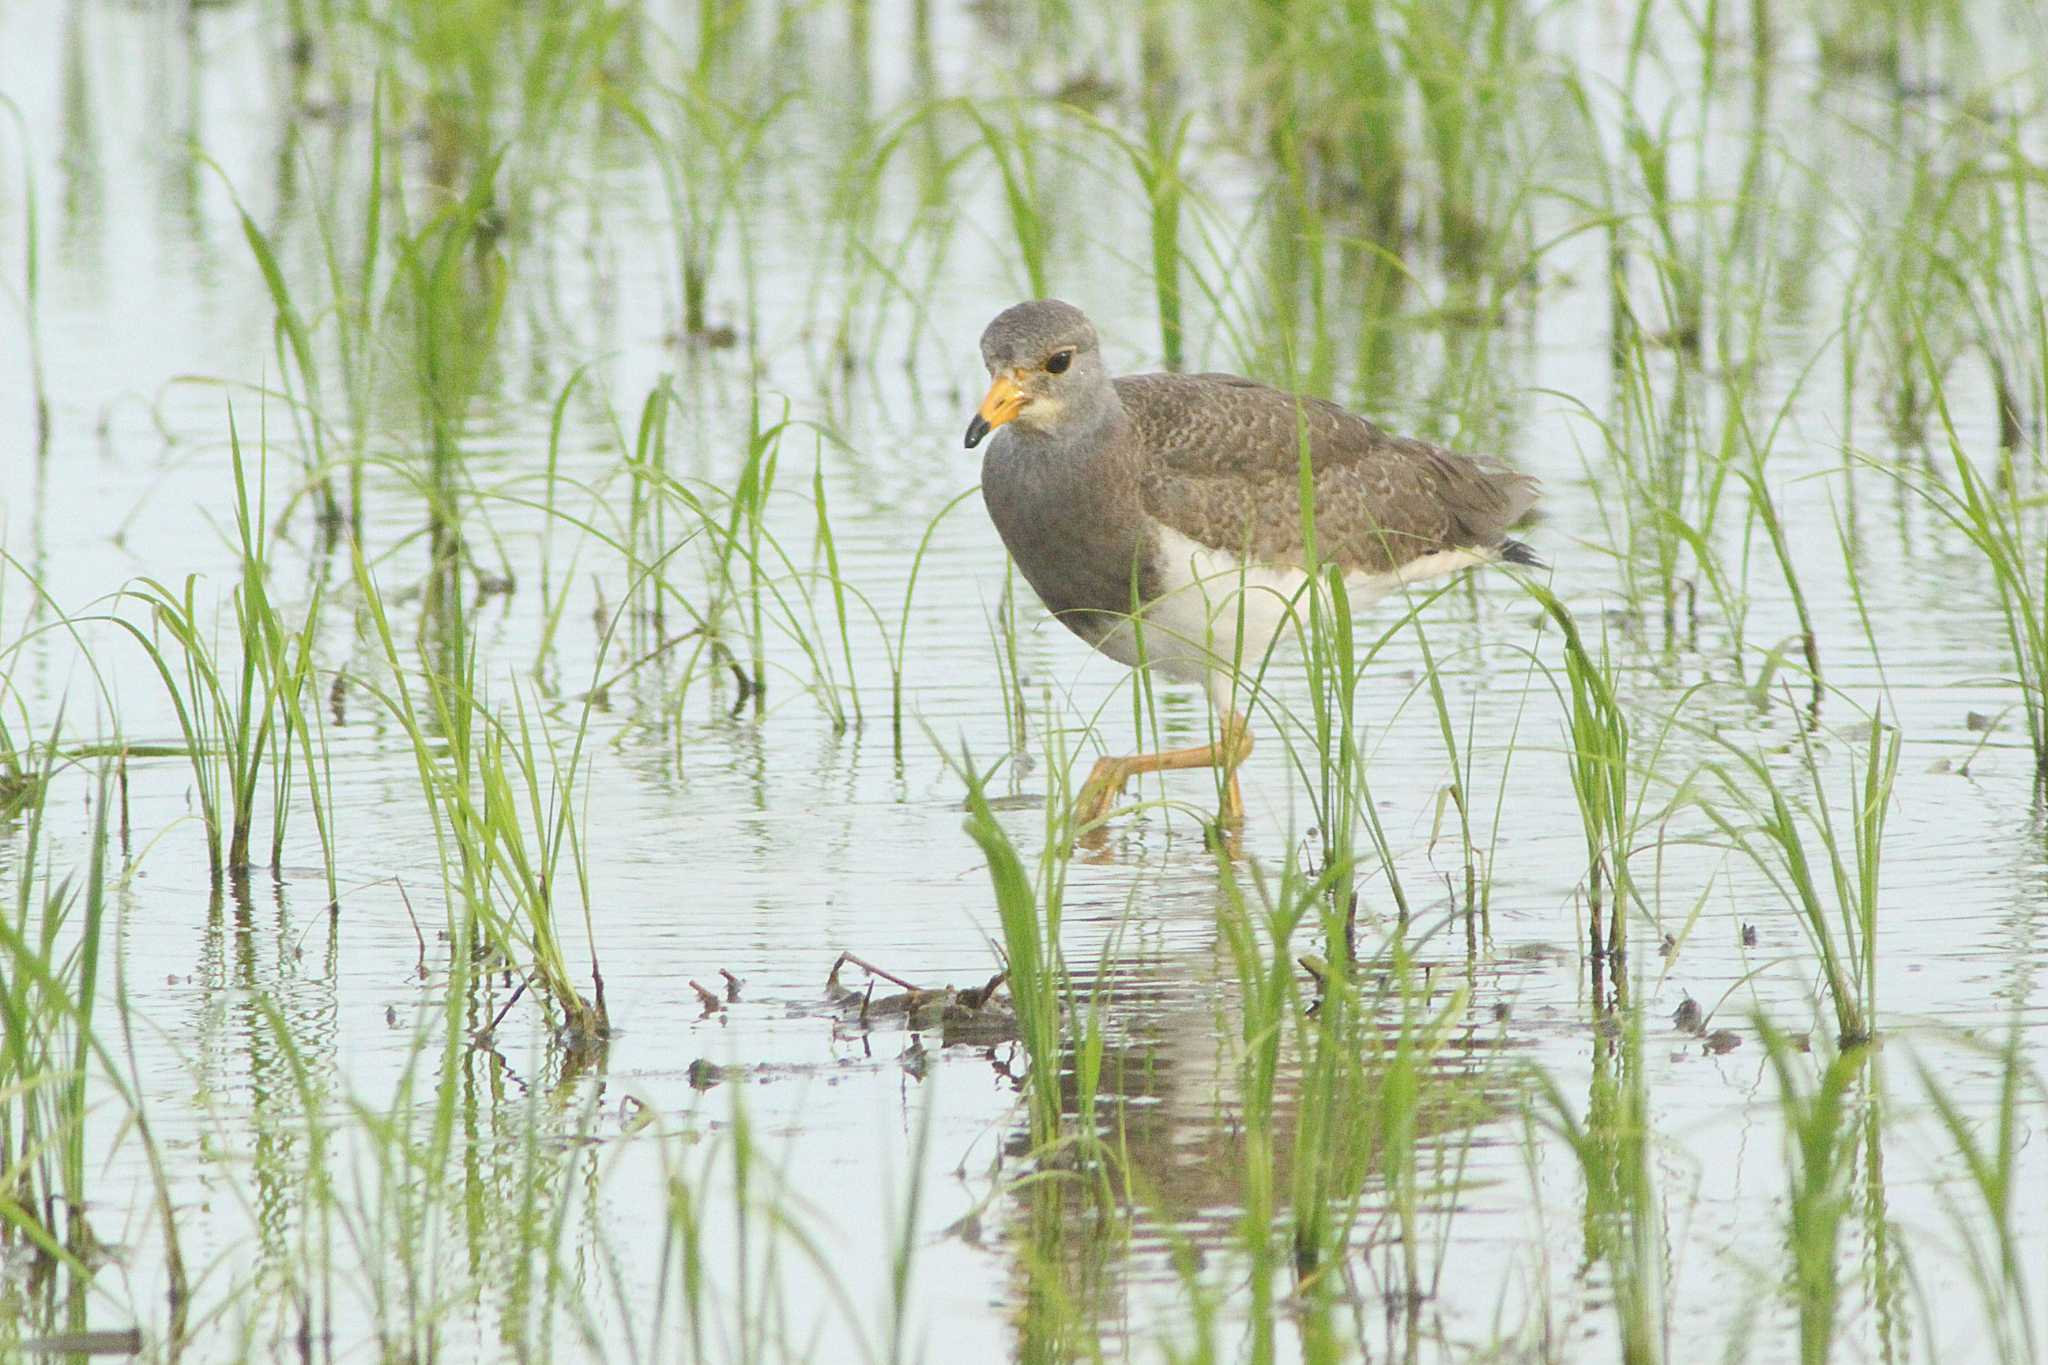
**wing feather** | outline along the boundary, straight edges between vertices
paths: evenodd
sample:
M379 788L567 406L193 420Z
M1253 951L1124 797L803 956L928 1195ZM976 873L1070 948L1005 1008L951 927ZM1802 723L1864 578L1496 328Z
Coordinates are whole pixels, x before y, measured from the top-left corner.
M1322 555L1352 572L1386 573L1424 556L1447 550L1502 551L1508 530L1538 498L1538 482L1499 463L1390 433L1324 399L1297 396L1235 375L1154 375L1120 377L1115 384L1146 451L1139 475L1139 495L1149 515L1202 544L1277 565L1300 566L1306 559L1298 497L1300 441L1305 434L1309 445L1318 539Z

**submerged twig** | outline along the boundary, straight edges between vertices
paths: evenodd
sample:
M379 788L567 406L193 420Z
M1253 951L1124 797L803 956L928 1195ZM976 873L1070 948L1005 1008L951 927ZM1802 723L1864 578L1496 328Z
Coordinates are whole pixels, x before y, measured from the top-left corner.
M531 978L522 977L512 994L487 1025L472 1036L472 1042L478 1046L488 1046L494 1036L495 1030L526 990Z

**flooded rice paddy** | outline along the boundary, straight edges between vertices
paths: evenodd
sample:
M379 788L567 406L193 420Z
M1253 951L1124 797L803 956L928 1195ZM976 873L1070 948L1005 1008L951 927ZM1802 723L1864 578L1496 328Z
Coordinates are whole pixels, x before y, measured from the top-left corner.
M2036 1360L2044 1341L2048 916L2048 573L2044 573L2048 31L2029 5L1208 4L604 4L596 0L63 2L0 10L0 869L10 893L0 960L0 1354L206 1360ZM1050 293L1086 307L1116 369L1229 369L1331 395L1395 429L1498 455L1543 480L1535 575L1485 572L1363 614L1347 649L1328 620L1264 671L1242 833L1217 839L1208 773L1148 778L1105 829L1072 841L1069 770L1099 754L1209 738L1200 691L1131 677L1052 622L1006 565L959 434L984 384L975 339L1000 307Z

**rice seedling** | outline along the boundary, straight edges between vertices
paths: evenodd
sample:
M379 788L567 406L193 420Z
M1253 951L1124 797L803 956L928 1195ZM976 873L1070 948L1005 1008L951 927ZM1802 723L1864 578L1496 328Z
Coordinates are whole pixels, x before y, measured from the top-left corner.
M661 169L668 199L676 265L681 273L679 335L699 343L721 335L710 318L710 288L727 232L745 210L744 186L791 101L793 92L769 90L754 106L730 101L713 92L706 68L720 50L720 43L700 39L698 67L678 86L656 85L654 92L668 107L667 127L660 125L644 103L623 90L607 89L607 99L643 137ZM744 319L748 344L753 345L757 330L751 315Z
M19 302L22 310L35 423L34 448L39 457L48 450L50 435L50 413L39 310L40 280L38 201L27 122L15 100L0 92L0 107L4 107L15 125L17 150L21 158L22 210L22 284Z
M2018 480L1990 478L1976 467L1957 433L1945 391L1933 369L1932 357L1923 352L1936 407L1947 438L1954 482L1927 475L1899 474L1983 559L1992 581L2034 760L2037 784L2048 783L2048 554L2043 554L2035 509Z
M1629 796L1631 727L1616 698L1614 663L1604 644L1598 661L1587 651L1571 612L1548 590L1533 584L1524 585L1562 631L1565 669L1571 696L1566 720L1569 772L1586 844L1590 950L1597 982L1604 960L1619 1003L1625 988L1624 964L1628 912L1639 901L1629 863L1636 821ZM1604 907L1609 916L1603 932L1601 917Z
M941 272L946 246L958 220L946 211L962 160L943 145L949 105L928 92L899 116L873 127L863 123L834 186L828 222L832 249L822 254L809 292L816 307L836 305L836 315L825 319L832 339L832 361L842 376L872 371L880 357L899 351L915 355L934 328L929 299ZM915 367L909 373L913 387L920 383ZM901 212L888 212L896 201L904 201ZM905 176L916 176L914 185L902 185Z
M414 478L425 499L437 573L447 577L469 562L469 548L460 531L469 481L464 472L462 434L468 409L483 383L493 352L490 342L501 318L506 286L504 259L491 250L484 230L497 164L494 160L483 167L466 197L437 211L416 228L400 224L394 248L396 276L402 283L415 383L426 441L425 466Z
M1291 1322L1307 1359L1346 1359L1341 1307L1367 1291L1359 1282L1362 1265L1384 1260L1371 1291L1383 1296L1389 1319L1408 1318L1440 1289L1445 1268L1443 1244L1431 1251L1430 1213L1456 1208L1465 1148L1459 1135L1488 1114L1484 1080L1442 1069L1443 1053L1471 1003L1465 986L1436 991L1414 949L1428 938L1406 923L1352 958L1345 948L1363 936L1353 911L1329 900L1330 872L1314 875L1293 864L1271 878L1254 864L1241 879L1233 862L1219 858L1222 892L1218 918L1233 974L1230 1106L1242 1194L1237 1240L1249 1300L1241 1307L1253 1359L1281 1356L1280 1327ZM1305 930L1334 946L1330 956L1300 953ZM1282 1275L1292 1275L1292 1295L1281 1295Z
M660 469L658 436L649 440L647 419L629 471L651 487L650 505L674 498L696 522L684 539L656 555L650 540L646 563L654 569L683 543L699 543L707 592L697 604L684 600L658 572L641 574L657 601L680 600L693 619L693 648L685 666L682 687L687 690L702 657L727 667L739 686L735 710L751 705L758 716L766 709L770 672L769 627L798 648L809 669L802 681L838 733L847 730L849 701L857 719L862 715L852 642L850 603L862 606L886 636L875 605L840 573L822 471L822 437L809 500L813 549L810 566L800 565L771 524L783 441L796 425L786 412L765 425L758 398L751 411L746 453L729 487L721 481L683 481ZM829 595L845 679L836 676L828 632L818 613L819 579ZM644 515L635 492L635 519L652 520L651 511ZM901 724L899 661L896 724Z
M918 580L939 525L956 509L970 500L978 490L970 488L951 499L927 522L911 560L895 637L889 644L891 679L891 716L892 732L898 753L902 751L905 704L904 683L910 636L910 617Z
M1144 53L1143 127L1139 136L1129 136L1115 125L1077 108L1066 112L1121 152L1137 180L1148 209L1149 256L1159 323L1162 364L1169 372L1184 369L1186 353L1181 219L1189 188L1185 169L1194 114L1177 110L1174 90L1172 48L1163 30L1163 6L1148 3L1141 37Z
M275 310L275 346L286 409L296 424L300 424L308 486L314 495L320 523L331 530L341 525L342 513L327 470L324 403L319 384L320 373L309 326L301 315L271 239L236 198L236 210L244 238L255 259ZM213 169L225 181L226 177L216 164Z
M371 60L394 76L393 90L408 115L423 125L429 178L437 188L462 198L472 177L493 178L492 162L513 142L536 162L532 179L545 180L557 129L566 111L584 97L611 48L635 32L632 8L601 3L551 4L535 9L488 0L456 8L413 0L398 0L383 13L345 14L347 21L361 18ZM521 186L510 186L494 216L502 222L522 216L527 197Z
M1417 90L1421 128L1420 145L1429 155L1434 172L1434 198L1440 248L1454 268L1476 266L1495 231L1486 199L1494 169L1511 163L1506 137L1517 80L1515 54L1526 40L1516 5L1494 1L1460 8L1413 3L1397 6L1402 22L1398 43L1404 72Z
M255 1189L232 1175L221 1191L262 1220L272 1200L284 1221L278 1251L217 1290L212 1314L228 1321L252 1360L314 1341L339 1351L363 1342L385 1351L436 1352L461 1336L466 1304L484 1308L506 1348L536 1353L595 1344L590 1305L565 1288L592 1268L570 1217L599 1173L595 1146L571 1139L595 1128L595 1103L570 1091L566 1066L548 1084L526 1089L495 1047L474 1041L499 1008L470 941L450 942L443 1001L421 1012L388 1095L342 1089L325 1046L271 999L257 1001L253 1023L277 1060L278 1149L254 1153ZM279 1166L279 1187L265 1190L264 1165ZM225 1125L219 1139L232 1146L233 1129Z
M761 551L764 535L764 509L775 479L781 436L787 420L763 428L758 401L751 410L751 426L746 455L737 479L720 543L725 549L719 568L724 588L744 613L743 627L749 655L749 694L758 713L765 699L767 686L763 601L764 585ZM743 587L732 581L732 561L736 556L743 559L751 581Z
M1914 1059L1919 1078L1963 1173L1959 1191L1944 1190L1943 1204L1961 1245L1967 1270L1979 1300L1979 1319L1988 1347L1987 1357L2010 1363L2038 1359L2040 1342L2030 1280L2015 1214L2025 1205L2020 1186L2019 1164L2026 1113L2048 1104L2048 1087L2028 1059L2017 1019L1993 1054L1997 1067L1997 1086L1988 1123L1972 1119L1942 1076L1922 1058Z
M1000 694L1005 716L1005 730L1013 756L1027 754L1029 741L1028 706L1019 651L1020 617L1022 611L1014 563L1006 560L1002 593L991 615L990 626L992 649L998 661L998 670L1002 683ZM1018 777L1018 764L1010 768L1013 781Z
M413 702L386 609L365 561L357 553L354 575L393 685L387 690L359 679L399 723L410 741L442 858L442 872L451 918L450 937L523 963L532 983L561 1012L563 1036L578 1052L600 1047L607 1028L602 975L597 966L586 858L575 811L590 713L588 698L565 756L542 715L529 715L523 699L518 699L512 724L489 711L477 671L473 640L468 638L454 607L442 667L422 658L431 712L423 717ZM576 878L590 950L594 1000L586 1000L577 988L556 923L557 897L566 872Z
M293 763L303 763L308 796L326 857L330 898L337 894L326 797L331 794L331 777L318 744L318 721L307 717L313 673L313 636L320 606L317 592L301 627L289 630L269 596L266 491L260 467L253 494L231 415L230 451L236 490L236 519L240 580L233 594L237 653L224 656L203 618L196 574L178 588L144 577L122 595L149 610L149 630L117 614L104 618L139 644L156 673L175 712L193 778L211 869L217 883L224 872L243 874L253 865L251 841L263 773L270 770L272 818L271 867L279 865L290 805Z
M1281 1175L1275 1119L1290 998L1296 990L1291 938L1305 913L1313 917L1313 899L1284 895L1266 906L1265 922L1258 925L1226 862L1218 862L1226 899L1221 925L1239 990L1240 1032L1236 1045L1239 1096L1243 1125L1243 1191L1240 1238L1248 1264L1250 1302L1247 1314L1254 1360L1274 1359L1275 1291L1279 1264L1274 1234L1279 1209ZM1319 1208L1305 1213L1313 1228L1324 1212ZM1312 1238L1309 1252L1321 1251L1320 1238Z
M0 178L28 347L0 351L18 420L62 471L9 490L0 670L0 1143L0 1353L84 1354L132 1328L142 1357L914 1359L964 1330L1019 1358L1342 1359L2032 1359L2040 1350L2026 1122L2042 1098L2029 1019L2038 835L2000 762L2014 725L2048 773L2048 586L2031 441L2048 396L2039 235L2037 17L1993 4L1828 0L1796 16L1710 3L1683 14L1417 0L1151 0L1127 15L1067 6L804 6L288 0L254 12L9 14L0 67L24 168ZM1422 592L1363 629L1325 563L1295 601L1306 667L1231 659L1242 707L1271 719L1261 795L1313 831L1251 821L1216 857L1159 820L1073 855L1068 760L1086 729L1037 679L1072 660L934 486L926 435L972 360L961 318L1003 276L1157 319L1127 336L1177 370L1220 363L1356 400L1458 448L1520 450L1546 482L1564 589L1536 594L1555 647L1472 648ZM805 932L857 923L907 956L984 953L958 907L985 860L1020 1039L897 1062L813 1015ZM1681 984L1771 999L1790 972L1809 976L1836 1043L1808 1053L1762 1017L1750 1052L1663 1055L1649 1003ZM293 857L319 837L329 907L361 876L431 866L447 934L406 971L376 913L308 918ZM157 175L124 135L154 117L202 146L230 192L226 273L188 174ZM252 355L272 430L248 446L172 375ZM646 986L717 953L751 994L698 1021ZM2002 1047L1907 1033L1930 1010L1982 1032L1985 952L2014 1011ZM1152 742L1185 725L1188 697L1144 679L1106 713ZM1594 908L1592 1010L1553 940L1574 882ZM730 1049L725 1106L695 1101L671 1054L684 1038ZM609 1029L597 937L633 957L634 1016L594 1072ZM2013 677L1949 730L1936 659ZM1957 902L1938 942L1913 918L1878 929L1879 901L1934 884ZM1925 1106L1883 1093L1878 980L1892 1047L1914 1048ZM888 1172L876 1219L819 1196L849 1170ZM1563 768L1514 761L1532 714L1560 716ZM646 930L684 866L718 908ZM1154 1176L1160 1147L1210 1167L1198 1207ZM132 484L147 502L108 545L88 499ZM1498 1127L1521 1124L1533 1189L1498 1180ZM122 334L136 260L169 306ZM888 705L894 742L882 755L833 738ZM1574 479L1547 392L1597 444ZM1740 907L1740 964L1709 938L1717 892ZM672 838L676 857L606 857L613 833ZM1504 1245L1527 1245L1534 1276L1479 1282ZM184 935L157 910L198 888L206 916ZM85 683L115 740L70 734ZM117 691L112 667L139 643L150 687ZM1481 677L1515 651L1552 689ZM9 84L48 31L58 75ZM222 546L179 529L190 504L219 516ZM1840 558L1809 555L1838 498ZM1858 453L1887 418L1904 455ZM1822 698L1870 720L1819 731ZM1567 1226L1542 1225L1563 1161ZM180 1134L159 1152L145 1096Z
M1008 129L1000 127L974 104L962 103L961 110L974 125L997 170L1028 297L1043 298L1051 295L1049 265L1053 242L1053 227L1041 181L1039 137L1024 121L1024 107L1014 102L1004 106L1011 119Z
M1799 1317L1800 1360L1811 1365L1831 1359L1839 1327L1840 1280L1839 1255L1842 1227L1851 1210L1853 1168L1857 1158L1854 1083L1864 1068L1865 1051L1834 1052L1819 1059L1818 1076L1808 1081L1797 1049L1765 1019L1755 1021L1779 1086L1781 1108L1786 1120L1788 1183L1788 1243L1792 1261L1790 1287Z
M49 1259L86 1278L100 1251L87 1219L85 1154L92 1019L99 984L106 915L105 851L108 783L102 772L88 879L82 891L65 880L52 881L43 846L47 807L39 801L27 811L10 914L1 918L0 1022L6 1024L0 1050L0 1236L12 1233ZM47 786L56 754L53 744L44 753L42 781Z
M1605 1274L1616 1319L1621 1358L1630 1365L1646 1365L1671 1355L1661 1245L1663 1237L1652 1159L1654 1136L1649 1089L1643 1068L1643 1024L1640 1007L1626 1007L1615 1015L1618 1028L1595 1046L1588 1099L1582 1116L1551 1076L1534 1077L1535 1102L1528 1113L1567 1145L1583 1178L1584 1194L1581 1227L1586 1268L1599 1267Z
M1456 812L1463 869L1463 896L1466 913L1468 951L1476 947L1477 926L1483 912L1483 898L1479 872L1479 854L1475 838L1472 807L1473 757L1469 747L1461 751L1451 716L1450 702L1426 633L1419 616L1412 618L1415 639L1422 657L1423 671L1450 773L1450 780L1439 792L1437 820L1440 825L1446 803ZM1511 745L1503 764L1512 762L1513 750ZM1495 834L1499 832L1498 809L1495 822Z
M1904 1232L1895 1221L1887 1182L1886 1129L1889 1112L1885 1105L1881 1071L1872 1068L1863 1092L1865 1101L1857 1106L1855 1141L1861 1146L1853 1213L1864 1254L1858 1275L1865 1301L1872 1307L1878 1348L1901 1358L1910 1353L1904 1339L1909 1329L1903 1304L1907 1274L1904 1259Z
M315 680L314 643L322 602L322 585L317 583L298 630L289 632L269 597L267 464L260 470L254 497L231 422L232 457L236 488L236 528L242 574L236 597L238 632L244 656L242 696L250 695L250 672L264 695L264 723L276 725L269 748L272 822L269 864L274 873L281 868L288 815L291 809L294 760L303 763L308 802L322 849L330 909L338 903L338 878L329 816L333 803L332 773L318 707L311 702ZM230 868L245 867L249 860L247 810L254 791L244 791L236 801L235 833L228 859ZM253 751L264 747L261 732L249 744ZM246 727L248 704L242 703L242 725ZM237 747L245 740L238 731Z
M852 591L842 573L828 507L824 469L823 442L821 438L813 469L812 494L816 520L815 548L823 559L823 572L832 596L833 614L839 637L840 657L845 670L845 689L853 711L852 722L858 728L864 721L864 713L854 660L848 601ZM847 717L842 707L835 717L835 728L842 733L847 727ZM840 689L827 686L836 700Z
M40 805L43 798L46 765L38 761L29 736L33 724L28 698L21 693L4 671L0 671L0 822L10 821L19 814ZM17 654L22 642L17 641L0 653L0 664ZM5 595L0 593L0 610L5 608ZM5 575L0 573L0 584L4 584ZM13 569L10 560L3 567Z
M853 1293L854 1268L836 1258L824 1236L827 1207L776 1157L739 1086L733 1088L729 1115L708 1140L696 1130L705 1116L692 1114L689 1128L665 1132L650 1121L635 1132L634 1142L661 1144L661 1226L653 1302L638 1302L652 1358L798 1361L825 1349L849 1359L897 1361L915 1357L908 1311L925 1285L914 1272L919 1253L913 1223L927 1196L915 1168L891 1194L878 1254L886 1269L880 1305L868 1309ZM920 1153L929 1136L930 1109L923 1107L911 1132L911 1151ZM699 1153L687 1164L677 1158L681 1152ZM622 1279L612 1292L630 1292Z
M1037 876L1027 873L1017 850L990 809L985 792L985 778L964 754L956 770L968 787L968 832L988 861L1002 933L1006 986L1018 1019L1018 1031L1030 1064L1027 1092L1030 1131L1034 1150L1048 1149L1062 1134L1061 1040L1068 983L1060 947L1061 905L1064 889L1064 860L1056 855L1042 858ZM1056 835L1059 818L1048 802L1048 836ZM1049 837L1048 850L1060 846ZM1092 1126L1084 1134L1092 1140Z
M1846 839L1822 785L1822 771L1810 736L1802 728L1798 748L1802 773L1814 788L1810 807L1787 796L1784 784L1762 757L1722 741L1734 762L1707 762L1703 771L1719 783L1719 800L1704 799L1702 810L1794 910L1818 958L1822 985L1839 1027L1839 1047L1851 1051L1875 1038L1877 1010L1877 936L1883 840L1898 775L1900 734L1873 711L1866 730L1842 822L1847 824Z
M348 469L347 521L351 536L361 542L365 532L364 482L374 396L380 379L380 351L376 343L377 299L388 284L379 268L383 250L386 179L385 89L381 72L370 89L367 178L358 191L362 205L354 259L346 259L341 236L346 215L341 203L343 179L334 178L331 198L314 213L331 304L325 315L333 318L333 353L345 402L343 417ZM284 319L296 317L283 277L268 267L263 269L285 336L302 366L314 353L311 344L301 345ZM261 263L276 256L244 214L244 228ZM316 408L311 414L315 434L324 415Z

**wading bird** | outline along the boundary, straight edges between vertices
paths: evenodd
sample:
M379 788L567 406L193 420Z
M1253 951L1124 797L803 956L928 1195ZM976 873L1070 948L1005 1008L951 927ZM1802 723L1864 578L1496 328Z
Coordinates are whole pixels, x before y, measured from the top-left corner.
M992 382L965 434L969 450L995 431L982 462L982 490L989 513L1018 568L1054 616L1108 657L1204 686L1220 720L1214 744L1099 759L1076 800L1074 823L1082 828L1105 817L1131 776L1158 771L1219 767L1227 774L1223 816L1240 822L1244 808L1236 770L1253 748L1249 723L1235 707L1239 669L1256 667L1295 615L1307 578L1308 556L1301 504L1301 453L1307 446L1317 560L1341 569L1354 608L1410 584L1492 561L1535 565L1530 549L1505 534L1538 498L1537 482L1498 463L1389 433L1334 404L1225 374L1110 376L1089 318L1066 302L1048 299L1018 303L994 317L979 343Z

